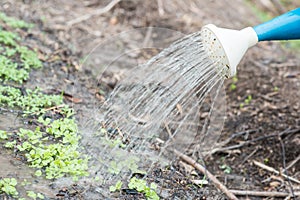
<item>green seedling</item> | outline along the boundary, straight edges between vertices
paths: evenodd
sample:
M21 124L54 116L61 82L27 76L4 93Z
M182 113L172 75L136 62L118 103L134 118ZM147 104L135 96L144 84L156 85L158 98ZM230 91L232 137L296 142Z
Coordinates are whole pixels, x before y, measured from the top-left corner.
M109 188L110 192L113 192L120 191L123 183L119 180L114 186L110 186Z
M21 182L21 186L24 186L32 184L31 183L27 181L29 180L25 179Z
M11 149L13 149L14 148L16 144L16 140L11 141L13 142L6 142L4 146L5 147Z
M246 105L250 104L251 100L252 102L252 96L250 95L248 95L244 102L246 103L244 104L248 104Z
M265 164L268 164L269 163L269 159L267 158L265 158L264 161Z
M10 86L0 86L0 106L7 105L10 107L15 108L17 107L21 109L26 114L31 114L36 113L43 114L47 108L58 105L63 104L63 97L59 95L46 95L41 92L39 88L38 88L34 90L26 89L25 91L26 95L23 95L24 92L21 91L21 89L12 87Z
M82 159L78 147L79 149L78 143L81 138L79 134L76 122L74 118L63 118L55 120L48 118L44 118L43 114L48 107L59 105L63 104L62 96L58 95L46 95L41 93L39 89L33 90L26 90L26 96L23 95L20 89L7 86L0 86L0 105L7 105L10 107L19 107L25 113L30 114L34 113L40 116L37 122L41 124L34 130L20 128L16 134L22 141L17 145L15 140L6 142L5 147L7 148L16 149L25 156L30 167L39 169L35 175L38 176L45 174L48 179L58 178L66 175L70 175L76 179L79 177L88 175L87 171L88 167L88 158L83 156ZM70 117L75 113L72 109L66 106L61 111L61 115ZM7 139L2 131L3 138ZM41 127L42 127L45 131L41 131Z
M245 99L243 103L240 103L240 108L242 108L246 105L249 105L251 103L252 99L252 95L248 95L246 99Z
M40 193L36 193L33 191L27 191L27 196L31 198L32 199L36 200L37 199L44 199L44 196Z
M7 82L12 81L21 84L29 78L29 73L31 68L36 69L42 67L42 62L38 58L37 53L31 50L24 46L19 45L20 39L18 34L0 29L0 43L1 47L0 52L1 56L0 57L0 82ZM0 21L1 19L1 15L3 19L3 16L0 12Z
M18 193L16 189L17 181L15 178L4 178L0 179L0 194L2 193L6 193L6 194L15 198L18 196Z
M133 189L137 190L137 191L142 193L146 195L147 200L158 200L160 199L156 192L154 191L157 189L157 185L155 183L151 183L149 188L149 185L148 187L146 181L141 179L136 179L138 178L134 177L130 179L130 181L128 185L129 189Z
M279 89L276 85L273 89L274 92L278 92L279 90Z
M20 84L27 80L29 78L29 74L26 70L21 68L21 69L18 68L18 64L12 61L8 58L2 55L0 55L0 81L3 82L14 81L12 82L20 83Z
M29 123L34 122L29 128L21 128L10 134L0 129L0 139L5 141L4 147L11 149L24 159L30 167L35 168L35 176L44 176L48 179L53 179L65 176L71 176L75 181L79 177L88 175L88 156L80 154L79 141L81 137L78 132L78 128L74 117L74 110L64 103L62 95L49 95L45 94L38 88L31 90L17 85L22 84L29 79L29 74L32 69L37 69L42 67L42 63L39 59L36 51L21 45L22 41L18 34L8 31L12 28L31 28L32 25L20 20L8 17L4 14L0 12L0 21L11 27L4 31L0 26L0 83L0 106L9 108L20 111ZM15 188L16 184L15 179L0 179L0 193L5 193L15 198L18 194ZM27 196L32 199L45 199L42 194L31 191L27 191ZM26 186L29 182L23 181L22 186ZM53 107L58 109L51 110Z
M26 21L16 19L12 17L8 17L5 13L0 12L0 20L4 22L9 26L13 28L32 28L34 25L30 23L24 22Z
M235 75L232 79L232 83L230 85L230 89L231 91L235 90L237 86L236 85L238 81L237 75Z
M0 130L0 139L4 140L2 139L8 139L8 136L6 131Z
M6 31L0 29L0 43L7 46L11 46L13 47L17 46L17 42L15 42L20 40L20 38L17 34L12 32Z
M37 69L42 67L42 62L39 60L37 55L36 52L29 50L27 47L23 46L17 46L16 49L17 51L20 55L20 59L23 65L23 68L29 70L31 68Z
M6 47L4 53L3 51L3 55L8 56L6 57L11 57L15 55L17 53L17 49L16 48Z
M223 170L224 173L229 174L233 171L232 170L228 165L224 164L218 167Z
M77 133L77 127L74 119L63 119L55 120L49 124L45 132L42 132L38 126L35 131L20 129L18 135L22 137L26 141L16 147L21 151L24 152L25 157L26 157L30 167L36 168L41 170L36 171L35 176L41 176L44 172L47 179L51 179L60 177L64 176L68 174L75 178L88 175L87 171L88 167L88 157L81 158L81 154L78 150L78 142L80 137ZM48 138L44 140L40 138L46 138L45 135L52 135L56 141L56 143L50 144Z

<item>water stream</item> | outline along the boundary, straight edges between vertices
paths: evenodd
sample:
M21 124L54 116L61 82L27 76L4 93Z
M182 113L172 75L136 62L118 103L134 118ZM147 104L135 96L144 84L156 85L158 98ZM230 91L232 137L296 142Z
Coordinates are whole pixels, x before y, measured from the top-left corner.
M221 72L216 69L217 61L213 62L208 56L201 40L201 31L178 40L145 63L129 71L126 77L120 81L107 100L100 108L95 109L94 117L84 126L91 127L91 138L84 138L83 143L89 155L94 155L93 170L104 184L112 185L119 179L115 177L128 178L135 173L143 171L147 172L157 165L165 165L176 158L173 153L174 149L184 152L193 149L193 153L209 150L217 140L223 126L225 107L224 91L222 89L224 79Z

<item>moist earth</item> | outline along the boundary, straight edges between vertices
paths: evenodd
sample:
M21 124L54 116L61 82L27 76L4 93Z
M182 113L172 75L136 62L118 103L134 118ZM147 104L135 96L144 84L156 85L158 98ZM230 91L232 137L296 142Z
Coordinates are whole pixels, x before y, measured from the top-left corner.
M174 41L184 35L200 30L203 25L210 23L223 27L238 29L262 23L258 11L273 17L292 8L300 7L300 3L296 1L281 1L285 4L278 4L279 1L218 1L182 0L120 1L110 9L100 14L91 15L75 24L73 19L78 19L108 5L110 1L87 0L83 1L62 1L58 0L48 1L24 1L8 0L0 3L0 10L9 15L38 25L29 33L23 33L25 43L32 48L36 48L53 59L44 63L43 69L32 71L30 80L24 84L25 88L41 87L48 94L58 94L64 91L64 99L73 106L77 113L76 117L83 131L96 107L99 107L125 73L134 66L147 60ZM300 184L285 179L280 175L266 170L254 164L257 161L280 171L287 167L286 174L300 180L300 69L299 48L290 48L290 43L270 42L262 42L248 51L238 67L237 77L225 81L227 107L225 124L219 142L209 155L203 158L206 168L230 189L254 191L268 191L299 192ZM192 179L202 180L204 176L196 170L188 170L187 164L178 159L166 168L156 168L146 177L146 181L158 183L163 188L156 193L163 199L228 199L210 181L205 185L200 186L193 184ZM69 179L51 182L30 178L37 183L36 189L50 199L108 199L101 195L100 187L86 179L74 184ZM17 172L20 177L31 173L24 163L16 159L12 153L1 147L0 155L1 171L0 176L12 175ZM17 114L1 108L0 127L5 130L14 130L23 124ZM111 199L146 199L143 194L123 188L120 193L112 194ZM240 199L283 199L285 198L246 196L239 196ZM151 27L166 28L156 32L144 28ZM83 132L84 137L91 137L89 131ZM90 54L85 65L79 64ZM135 30L120 36L119 33ZM109 63L111 70L104 70ZM3 193L0 198L8 199ZM115 58L120 55L120 59Z

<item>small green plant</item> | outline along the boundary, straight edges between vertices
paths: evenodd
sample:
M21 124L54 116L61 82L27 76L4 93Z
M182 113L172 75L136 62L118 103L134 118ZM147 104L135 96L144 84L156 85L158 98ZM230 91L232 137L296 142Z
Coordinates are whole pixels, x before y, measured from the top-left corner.
M246 105L249 105L251 103L252 99L252 95L248 95L246 99L245 99L243 103L240 103L240 108L242 108Z
M32 184L31 183L27 181L29 180L25 179L21 182L21 186L24 186Z
M20 55L20 59L23 65L23 68L27 70L31 69L29 68L37 69L42 67L42 62L39 60L37 55L36 52L29 50L27 47L23 46L16 46L16 49L17 51Z
M252 102L252 95L248 95L244 102L246 103L244 104L248 104L246 105L250 104L251 100Z
M88 157L82 156L78 150L79 148L78 143L81 138L79 134L75 118L73 118L74 110L63 104L63 97L60 95L45 95L38 88L34 90L24 89L7 86L0 86L0 105L21 109L25 115L32 115L39 116L37 121L38 125L35 130L26 129L20 128L16 134L20 141L17 145L17 143L14 136L10 138L6 132L2 131L0 133L1 138L8 140L4 146L7 148L14 149L23 154L29 164L30 167L37 168L35 175L38 176L45 174L47 179L51 179L69 175L76 179L79 177L88 175L87 171L88 167ZM54 120L43 116L49 107L62 105L60 110L57 111L62 118Z
M25 46L19 44L21 40L18 34L10 31L2 30L0 27L0 47L1 45L0 52L0 82L7 82L12 81L21 84L29 78L29 73L31 68L36 69L42 67L42 62L39 60L36 52L29 49ZM9 25L15 28L20 28L29 27L29 25L22 21L18 21L11 18L0 12L0 19Z
M0 43L5 45L8 46L13 46L13 47L17 46L17 42L15 42L20 40L20 38L17 34L12 32L6 31L0 29Z
M113 192L120 191L123 183L119 180L115 185L109 187L110 192Z
M269 159L267 158L265 158L264 161L265 164L268 164L269 163Z
M14 148L16 144L16 140L14 140L10 142L6 142L4 146L5 147L11 149L13 149Z
M274 92L278 92L279 90L279 89L276 85L273 89Z
M219 168L223 170L224 173L229 174L233 171L232 170L228 165L224 164L222 165L220 165Z
M4 147L11 149L26 161L29 166L36 169L35 176L44 176L48 179L58 178L64 176L71 176L75 181L79 177L88 175L88 157L80 152L79 141L81 138L74 115L74 110L64 103L63 99L63 95L52 95L44 94L41 89L37 88L32 90L24 88L22 84L29 79L29 74L32 69L37 69L42 67L42 63L38 57L37 51L23 45L21 38L17 33L22 30L11 32L11 28L28 29L34 25L7 16L0 12L0 18L1 24L5 23L4 28L0 27L0 106L9 108L20 111L23 115L25 121L29 124L31 124L30 129L26 128L21 128L10 133L0 129L0 139ZM5 193L17 199L18 192L15 187L17 183L16 179L0 178L0 194ZM27 196L32 199L44 199L43 194L32 191L27 191ZM29 184L25 179L21 186ZM19 198L20 200L26 198Z
M133 189L137 190L137 191L142 193L146 195L147 200L158 200L160 199L156 192L154 191L157 189L157 185L155 183L151 183L149 188L149 185L148 187L146 181L141 179L136 179L138 178L134 177L130 179L130 181L128 185L129 189Z
M22 88L16 88L9 86L0 86L0 104L1 106L6 105L16 108L17 107L24 111L22 112L25 114L33 114L31 113L41 114L45 113L46 109L52 106L59 105L63 104L63 97L60 95L46 95L41 92L39 88L37 88L34 90L27 89L22 91ZM26 96L25 94L24 96L24 91L25 91Z
M237 86L236 85L238 81L237 75L235 75L232 79L232 83L230 85L230 89L231 91L235 90Z
M4 22L8 25L13 28L32 28L34 25L30 23L24 22L26 21L16 19L12 17L8 17L5 13L0 12L0 20Z
M15 178L4 178L0 179L0 194L2 193L6 193L6 194L15 198L18 196L18 193L16 189L17 181Z
M8 136L6 131L0 130L0 139L8 139Z
M78 142L80 137L77 133L77 126L74 119L69 119L65 118L56 120L48 124L45 132L42 132L38 126L34 131L21 128L17 134L23 143L17 145L14 143L9 146L10 147L14 146L16 148L25 156L30 167L37 168L35 175L40 177L44 172L47 179L51 179L61 177L68 174L75 178L88 175L87 171L88 167L88 157L82 158L78 150ZM49 136L53 136L52 140L56 143L49 144L50 141Z
M0 81L5 82L12 81L18 83L22 83L29 78L29 72L24 69L19 69L17 63L13 62L8 58L4 56L0 55Z
M36 193L33 191L27 191L27 196L31 198L32 199L36 200L37 199L44 199L44 196L40 193Z

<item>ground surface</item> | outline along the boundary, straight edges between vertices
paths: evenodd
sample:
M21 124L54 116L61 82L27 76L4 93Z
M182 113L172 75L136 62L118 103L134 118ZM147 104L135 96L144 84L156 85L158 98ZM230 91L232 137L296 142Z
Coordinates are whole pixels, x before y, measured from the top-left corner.
M133 51L142 47L152 47L163 48L176 39L159 38L166 43L155 43L155 38L145 39L147 34L142 29L117 40L111 39L113 35L136 28L151 26L167 28L187 34L199 30L204 24L213 23L220 26L237 29L258 24L260 20L249 4L244 1L202 1L198 0L134 1L125 0L117 4L109 11L74 24L72 20L92 12L96 9L106 6L109 1L88 0L84 1L21 1L8 0L0 4L0 9L8 15L38 24L31 35L24 36L29 45L36 47L45 54L53 56L54 61L57 54L61 61L53 62L48 60L46 65L42 70L32 73L31 81L24 85L30 89L37 85L50 93L59 93L63 91L74 99L68 102L73 104L78 114L78 119L83 125L96 105L101 103L105 95L99 92L98 80L104 66L120 52L115 52L114 46L121 45L122 52L127 51L131 52L112 64L114 70L112 74L107 75L107 87L102 89L106 92L112 89L125 71L133 65L144 61L153 55L156 51ZM220 144L213 154L205 158L207 168L222 182L230 189L262 191L282 191L290 193L292 187L294 192L299 191L300 183L289 182L281 176L263 169L254 164L254 160L263 163L279 171L288 166L287 174L299 180L300 176L300 67L299 50L289 49L278 43L264 42L249 50L239 66L236 84L236 89L232 90L233 80L227 80L225 84L227 96L227 116ZM156 169L147 179L164 185L165 191L158 194L165 199L227 199L224 195L214 187L211 181L207 186L199 187L191 184L191 175L182 162L175 162L170 169ZM104 199L97 190L97 186L87 182L77 186L70 186L70 182L53 183L50 189L43 182L43 187L35 186L38 190L50 198L59 198L88 199ZM276 15L288 8L299 7L300 4L295 1L284 6L279 6L275 3L265 6L269 1L257 1L258 8L272 15ZM22 164L14 160L13 156L1 149L0 157L1 169L10 168L12 173ZM124 189L120 194L115 194L110 198L125 199L140 199L145 198L140 194L132 194ZM0 129L14 128L16 124L11 122L9 113L2 113ZM99 43L107 49L98 48L92 53L88 64L80 68L79 62ZM274 197L240 196L241 199L277 199ZM220 166L225 166L231 173L227 173ZM25 177L27 171L17 172ZM202 175L198 173L194 178L201 179Z

